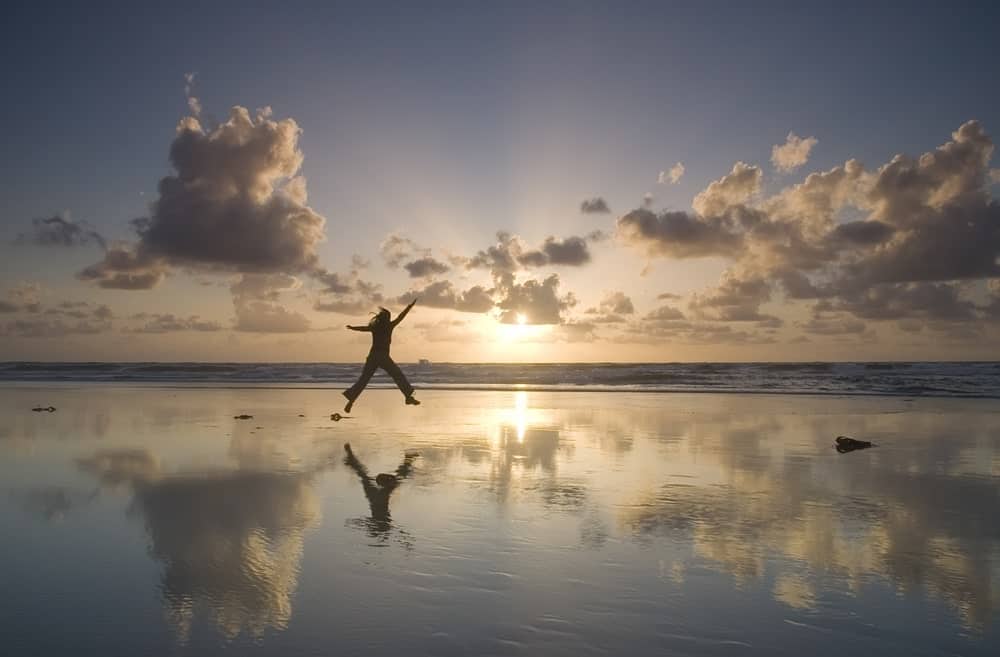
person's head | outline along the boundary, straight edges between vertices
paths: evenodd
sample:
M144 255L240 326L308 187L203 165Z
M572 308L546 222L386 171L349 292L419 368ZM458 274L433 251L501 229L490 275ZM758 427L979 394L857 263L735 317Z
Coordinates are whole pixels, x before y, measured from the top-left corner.
M390 311L383 307L378 307L380 308L379 312L374 314L374 315L370 321L370 325L374 326L378 325L382 325L386 324L390 322Z
M378 486L384 489L389 490L393 489L399 485L399 479L394 475L385 473L381 473L376 476L375 480Z

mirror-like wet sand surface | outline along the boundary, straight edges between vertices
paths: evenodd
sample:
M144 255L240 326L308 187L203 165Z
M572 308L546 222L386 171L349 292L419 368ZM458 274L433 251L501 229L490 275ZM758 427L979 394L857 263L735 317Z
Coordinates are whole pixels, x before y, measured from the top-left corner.
M0 653L13 655L390 654L400 655L931 654L995 655L1000 645L1000 406L996 401L756 395L423 391L423 407L404 407L397 391L368 391L349 420L329 420L344 400L333 390L4 387L0 402L0 567ZM838 434L873 441L877 447L842 454L833 449ZM55 413L31 413L30 408L52 405Z

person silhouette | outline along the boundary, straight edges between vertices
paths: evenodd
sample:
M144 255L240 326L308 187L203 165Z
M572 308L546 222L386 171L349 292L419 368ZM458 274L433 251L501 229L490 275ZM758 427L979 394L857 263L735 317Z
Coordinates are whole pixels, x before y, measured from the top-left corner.
M342 393L348 400L344 408L345 413L350 413L354 403L363 391L378 368L382 369L390 375L405 397L405 403L409 405L419 405L420 403L413 395L414 389L398 366L389 354L392 331L406 316L418 300L415 299L400 312L395 319L391 319L390 311L382 307L366 326L346 325L349 330L372 333L372 346L365 362L361 375L355 384Z
M417 458L418 454L414 452L406 452L403 461L396 470L395 474L381 473L372 479L363 463L356 457L349 443L344 443L345 454L344 463L353 469L361 481L364 493L369 503L372 522L371 530L375 533L383 533L389 530L391 523L389 508L390 496L403 480L411 474L413 461Z

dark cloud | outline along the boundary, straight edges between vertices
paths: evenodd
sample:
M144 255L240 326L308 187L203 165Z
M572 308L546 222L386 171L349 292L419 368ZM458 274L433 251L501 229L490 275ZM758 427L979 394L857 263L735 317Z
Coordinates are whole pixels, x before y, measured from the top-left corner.
M544 242L540 248L523 253L517 257L518 262L528 267L538 267L548 265L581 266L590 262L591 258L586 239L574 236L559 240L550 235Z
M1000 205L989 195L990 161L994 148L990 138L975 120L963 124L945 144L916 158L900 154L872 173L854 159L825 172L811 174L801 183L760 199L760 169L738 163L729 174L709 185L692 203L695 212L654 213L641 207L618 220L618 235L650 255L673 258L724 256L734 261L720 288L695 296L691 305L697 316L707 319L774 322L758 310L770 297L773 282L788 300L827 300L830 307L862 320L900 320L910 318L928 322L970 322L985 317L990 306L979 306L962 296L961 282L1000 277Z
M416 289L399 296L396 300L397 303L408 303L414 298L419 298L419 304L423 306L455 310L460 312L485 313L492 309L494 305L492 290L488 290L481 286L474 286L463 291L456 291L451 281L436 281L421 289Z
M506 273L516 272L522 268L534 268L546 266L582 266L588 264L591 260L588 242L597 242L606 239L606 235L600 231L594 231L584 236L571 236L561 239L551 236L547 237L541 245L532 249L527 248L521 238L501 230L497 235L497 243L476 253L473 257L466 260L465 264L468 269L489 269L495 278Z
M69 219L58 216L53 216L46 218L36 218L32 220L32 232L20 234L14 242L21 244L32 244L42 246L54 246L69 247L83 245L91 243L96 244L102 248L106 248L105 239L94 229L84 222L74 222Z
M107 249L102 260L81 270L77 275L80 280L96 282L101 288L131 290L152 289L165 277L168 267L162 259L137 253L132 245L114 244Z
M169 154L175 173L160 180L158 198L152 203L150 216L133 221L139 240L134 246L118 247L118 252L81 272L81 279L97 281L101 286L128 289L146 289L156 284L170 266L249 272L308 272L317 266L316 247L323 238L324 219L308 206L305 179L298 175L303 157L298 145L300 129L293 119L271 120L269 108L252 115L243 107L234 107L226 121L207 131L194 116L181 120Z
M743 246L742 237L735 232L729 219L725 217L702 217L679 211L667 211L657 214L647 208L638 208L617 219L618 235L627 243L642 249L649 255L676 258L692 258L716 255L733 257L738 254Z
M450 267L446 264L435 259L433 257L427 256L404 264L404 267L412 278L423 278L445 273L449 271Z
M584 200L580 206L580 212L586 214L605 214L610 213L610 208L603 197L592 197L594 198Z
M719 286L705 293L693 295L690 304L691 309L699 318L720 321L765 321L773 319L771 315L760 314L759 307L771 299L771 287L768 281L759 277L741 278L731 272L727 272Z

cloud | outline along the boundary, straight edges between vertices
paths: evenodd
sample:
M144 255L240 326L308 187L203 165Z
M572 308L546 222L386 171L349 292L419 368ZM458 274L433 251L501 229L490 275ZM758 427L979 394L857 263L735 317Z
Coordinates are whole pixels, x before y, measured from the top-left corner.
M321 297L314 303L314 309L319 311L354 315L372 310L375 306L383 301L381 286L361 278L361 270L367 267L367 262L355 256L352 260L352 268L348 274L336 273L320 268L311 273L313 278L322 284Z
M261 333L287 333L308 331L310 327L309 320L302 314L288 309L276 302L282 293L299 289L302 281L288 274L244 274L230 287L236 316L234 330Z
M85 268L77 274L77 278L84 281L96 282L101 288L131 290L151 289L161 282L166 275L168 268L164 260L138 254L132 246L124 244L113 244L106 250L103 260Z
M978 122L970 121L959 127L945 144L916 158L900 154L872 172L853 159L766 197L760 197L760 169L738 162L730 173L707 186L693 201L694 213L635 210L618 220L618 237L652 256L671 258L723 256L733 263L720 288L695 297L692 307L700 317L762 321L759 306L765 300L762 281L776 282L787 300L825 300L834 308L863 320L914 319L925 321L966 322L984 318L985 310L962 296L962 282L1000 277L1000 205L990 197L988 184L993 143Z
M446 264L428 256L407 263L403 266L412 278L423 278L445 273L449 271L450 267Z
M522 268L535 268L545 266L583 266L592 261L588 243L602 241L607 237L600 231L594 231L584 236L572 236L561 239L551 236L547 237L541 245L532 249L527 248L520 237L500 230L496 235L497 240L495 244L478 252L466 261L466 269L489 269L495 278L504 274L515 272Z
M631 299L621 291L607 292L597 306L586 310L584 314L596 316L588 319L595 323L619 323L627 320L625 316L634 314L635 310Z
M397 297L396 302L401 304L408 303L415 298L419 298L419 305L435 308L440 308L472 313L484 313L490 311L494 305L492 291L477 285L460 292L456 290L450 281L443 280L434 282L421 289L412 290Z
M669 169L659 173L657 182L660 184L665 184L669 182L671 184L677 184L686 171L685 166L680 162L678 162Z
M819 141L814 137L801 138L790 131L784 144L772 146L771 162L780 172L790 172L804 165L808 160L812 149Z
M648 255L676 258L691 258L715 255L734 256L742 247L742 237L732 229L728 219L717 217L705 218L680 211L665 211L659 214L644 208L633 210L617 220L617 230L619 237L626 243L642 248Z
M96 244L102 248L106 248L105 239L94 229L84 222L74 222L68 218L57 216L53 216L46 218L38 218L32 219L32 232L19 234L15 241L16 244L31 244L41 246L49 246L70 247L84 245L91 243Z
M610 209L604 198L600 197L592 197L594 198L582 200L580 207L580 212L586 214L605 214L610 213Z
M156 313L149 315L141 313L131 317L135 319L145 320L143 326L131 330L137 333L162 333L184 331L191 331L210 332L222 330L222 326L216 321L203 320L197 315L191 315L187 317L178 317L171 313L163 314Z
M390 233L382 242L379 247L381 256L388 267L395 269L400 267L404 261L422 257L427 257L431 255L431 250L420 246L411 239L397 233Z
M169 154L174 173L160 180L158 198L152 203L150 216L132 221L139 238L137 244L111 248L103 261L81 271L81 279L96 281L105 288L146 289L156 284L170 267L261 273L274 272L309 272L317 267L316 248L324 236L324 218L307 205L306 182L299 174L303 158L298 142L301 130L293 119L273 121L268 110L259 111L255 117L238 105L232 109L226 121L207 131L194 116L181 120Z
M663 305L645 315L644 320L661 321L668 321L681 320L685 319L684 315L680 310L668 305Z
M742 278L731 272L726 272L720 285L708 292L693 295L689 306L699 318L717 321L772 321L776 318L770 315L760 314L759 307L771 299L771 287L768 281L759 277Z
M560 296L558 290L560 282L558 275L553 274L541 281L531 279L521 283L516 283L512 274L501 279L498 284L499 299L497 306L501 311L499 319L503 323L519 323L519 319L522 315L528 324L559 324L563 322L563 312L576 305L577 301L572 293Z
M35 338L62 338L75 335L92 335L111 331L111 323L105 320L88 319L69 322L56 318L34 318L32 319L15 319L0 326L0 335L12 337Z
M5 314L10 313L22 312L34 314L40 312L42 307L39 298L42 290L41 285L37 283L22 282L8 288L6 295L6 300L0 299L0 312Z
M590 262L591 258L586 238L574 236L560 240L550 235L538 249L528 251L517 256L518 263L530 267L539 267L547 265L582 266Z
M806 332L821 335L832 335L861 334L865 332L867 327L865 323L861 321L847 318L832 319L813 318L805 322L798 323L797 326Z
M197 73L195 72L190 72L184 74L185 82L184 91L188 106L193 116L198 117L202 111L202 107L198 98L193 95L194 91L194 84Z
M729 173L718 180L712 182L693 199L692 206L701 217L711 217L723 215L732 207L745 204L759 193L762 176L762 172L759 167L737 162Z

